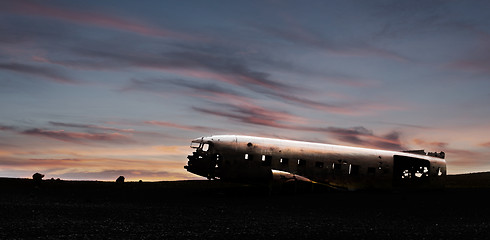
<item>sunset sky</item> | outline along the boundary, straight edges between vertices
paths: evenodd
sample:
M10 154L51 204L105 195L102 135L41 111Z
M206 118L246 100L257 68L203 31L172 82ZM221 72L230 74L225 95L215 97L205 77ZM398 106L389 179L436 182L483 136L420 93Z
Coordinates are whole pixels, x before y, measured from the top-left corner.
M159 180L202 179L185 171L190 140L202 136L221 134L237 134L272 137L392 150L422 149L445 152L449 174L490 171L490 24L490 1L216 1L15 1L0 1L0 177L31 177L34 172L41 172L49 178L100 180L114 180L121 174L128 180Z

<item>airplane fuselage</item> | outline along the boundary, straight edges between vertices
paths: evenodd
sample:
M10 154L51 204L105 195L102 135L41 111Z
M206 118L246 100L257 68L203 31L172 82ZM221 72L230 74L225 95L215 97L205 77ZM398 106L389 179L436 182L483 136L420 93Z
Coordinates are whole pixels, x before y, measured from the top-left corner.
M204 137L193 140L191 145L195 150L192 155L188 155L189 161L186 170L192 173L212 179L220 179L228 181L256 183L265 183L273 181L308 181L346 190L376 189L419 188L443 188L446 174L446 162L443 158L412 153L382 150L316 143L278 139L233 135L217 135L219 136Z

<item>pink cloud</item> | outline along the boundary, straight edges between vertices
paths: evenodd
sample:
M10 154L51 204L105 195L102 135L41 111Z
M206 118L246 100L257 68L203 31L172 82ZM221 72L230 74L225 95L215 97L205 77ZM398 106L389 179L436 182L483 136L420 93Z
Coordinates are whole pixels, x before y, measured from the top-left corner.
M135 141L129 137L125 135L118 133L89 133L73 132L69 132L62 130L46 130L40 129L34 128L36 129L31 129L23 131L22 134L40 136L54 139L66 142L70 142L75 143L95 141L100 142L130 143Z
M17 14L31 15L60 20L68 21L80 24L94 25L99 27L108 28L131 32L147 36L164 37L189 40L194 38L189 35L158 27L152 26L150 24L135 20L130 20L126 18L93 12L75 10L64 8L60 8L52 6L40 4L37 2L22 2L14 4L11 8L12 12L19 13Z
M449 143L437 141L428 141L421 139L413 139L413 142L418 145L421 146L427 146L434 147L442 149L448 148L446 147L450 144Z
M457 149L446 149L446 152L445 150L447 161L449 166L453 165L462 166L477 166L488 162L488 157L486 156L487 154L474 151L465 150Z
M490 148L490 142L485 142L480 144L478 145L480 146Z

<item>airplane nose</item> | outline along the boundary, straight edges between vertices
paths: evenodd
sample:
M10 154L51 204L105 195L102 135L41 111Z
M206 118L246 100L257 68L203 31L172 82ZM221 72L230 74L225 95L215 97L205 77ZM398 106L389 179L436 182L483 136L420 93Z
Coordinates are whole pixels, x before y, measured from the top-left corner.
M209 179L216 179L217 177L217 163L216 158L210 155L205 152L199 151L195 151L192 155L188 155L187 157L189 161L187 166L184 166L185 169L190 172L201 176L206 177Z

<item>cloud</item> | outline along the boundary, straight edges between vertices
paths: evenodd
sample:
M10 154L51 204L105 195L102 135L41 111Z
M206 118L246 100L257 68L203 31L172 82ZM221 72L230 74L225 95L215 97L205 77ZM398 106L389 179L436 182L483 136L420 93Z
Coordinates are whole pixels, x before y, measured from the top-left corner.
M266 126L280 128L289 128L290 126L284 123L289 122L296 123L305 121L305 119L295 116L286 112L276 111L260 107L260 106L249 103L238 104L240 105L230 104L221 104L220 109L222 110L216 110L200 107L193 107L192 109L195 111L211 115L224 117L238 122L245 123L262 126Z
M393 150L403 150L404 148L401 143L400 138L400 132L394 131L382 136L377 136L370 130L364 127L360 126L358 127L347 128L329 127L323 130L328 133L335 138L341 141L357 145L357 146L370 147Z
M31 75L35 76L39 76L55 82L62 83L68 83L73 84L78 82L66 76L59 71L54 69L42 66L36 66L27 64L15 63L0 63L0 69Z
M129 133L133 133L136 131L133 129L121 129L109 127L101 126L86 124L66 123L49 121L49 123L54 126L65 127L77 128L93 130L105 130L119 132Z
M323 102L316 101L301 97L298 97L294 95L289 93L264 91L264 94L277 99L281 100L285 100L289 102L309 107L309 108L321 110L327 112L341 114L351 114L355 112L355 110L351 108L350 104L334 104Z
M121 17L105 13L97 13L97 9L91 12L51 6L45 3L41 4L38 2L29 2L23 1L12 4L7 9L12 13L42 17L82 24L105 28L120 30L148 36L171 38L183 40L188 39L194 39L196 38L186 34L177 32L159 27L137 20L131 19L130 21L128 17Z
M478 145L482 147L490 148L490 141L489 142L485 142Z
M190 96L205 98L209 98L213 96L218 97L226 97L226 99L243 99L248 98L245 94L235 89L225 87L224 84L209 83L193 81L189 81L184 79L179 78L177 79L131 79L130 84L129 84L121 89L123 91L142 91L160 94L160 93L175 92L186 94ZM191 90L193 92L188 92L187 90Z
M205 127L201 126L191 126L174 123L162 121L146 121L143 123L148 124L158 126L173 128L179 129L192 131L209 132L223 131L222 129Z
M453 62L446 65L447 69L456 69L469 72L480 73L487 75L490 74L490 42L489 44L490 39L490 35L480 40L482 42L477 46L475 47L473 51L470 51L468 55L459 60Z
M263 32L295 44L300 44L304 46L323 50L333 54L349 56L370 56L381 57L401 61L408 61L409 59L395 52L373 46L362 40L353 40L335 41L312 31L302 27L297 27L293 28L289 27L285 29L277 27L265 26L261 25L255 27Z
M46 130L36 128L30 129L20 132L26 135L40 136L54 139L66 142L77 143L103 142L122 143L132 143L136 142L129 137L125 135L118 133L89 133L73 132L69 132L62 130Z
M79 54L88 57L108 59L116 62L122 64L121 66L128 66L148 68L179 74L188 77L213 79L222 82L239 86L245 87L252 90L258 87L279 90L288 90L293 88L277 81L270 79L270 75L264 72L255 70L251 68L241 59L215 53L211 52L194 52L182 50L178 51L167 51L157 55L153 54L148 55L139 53L124 53L104 50L84 49L75 49L74 51Z
M50 121L49 123L54 126L61 127L75 128L84 129L91 133L96 132L101 130L104 131L111 131L124 134L129 134L137 136L144 136L151 137L164 138L175 137L171 136L165 134L152 131L140 131L130 128L123 128L125 129L110 127L89 124L67 123ZM107 122L106 124L112 124L135 125L142 125L128 122L124 123Z
M447 68L452 69L457 69L470 72L481 73L486 74L490 74L490 34L482 31L474 30L470 33L477 35L477 42L471 51L468 51L468 54L460 59L446 65Z
M227 101L252 102L253 98L242 92L237 88L228 88L223 84L209 83L193 81L189 81L184 79L146 79L142 80L138 79L132 79L130 84L122 89L124 91L134 90L154 92L157 93L170 91L175 92L175 89L168 87L173 85L181 88L194 90L189 95L196 97L206 98L206 99L221 103L223 99L227 99ZM333 104L311 100L306 98L294 96L294 89L286 91L278 91L268 88L258 87L254 85L245 88L249 89L253 89L254 92L266 97L284 102L292 103L296 105L302 106L327 112L342 114L355 114L361 112L353 108L353 106L349 104ZM359 104L355 106L365 106L365 104ZM365 109L364 111L369 111Z
M446 6L447 1L421 1L401 2L397 1L393 2L387 1L385 2L376 2L370 3L373 5L372 18L378 21L378 19L384 20L380 26L382 26L381 30L378 34L383 37L404 37L408 35L419 35L428 33L432 34L436 31L440 31L444 28L448 13L451 12Z
M449 143L445 142L435 141L428 141L421 139L413 139L413 142L418 145L421 146L428 146L437 148L442 149L444 149L448 147Z
M16 127L1 125L0 126L0 131L15 131L16 129Z
M382 136L375 135L372 131L362 127L343 128L335 127L323 127L307 126L303 125L307 120L290 114L286 112L273 111L255 106L246 106L222 105L221 110L209 109L198 107L193 107L194 110L206 114L223 117L235 121L264 127L265 126L288 130L293 130L307 132L324 133L342 142L357 145L355 146L371 147L394 150L403 150L404 148L401 143L400 138L400 132L394 131Z
M488 164L488 157L489 159L488 153L483 153L475 151L464 150L458 149L445 149L446 157L449 166L468 166L466 167L477 166L483 164Z

